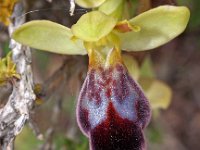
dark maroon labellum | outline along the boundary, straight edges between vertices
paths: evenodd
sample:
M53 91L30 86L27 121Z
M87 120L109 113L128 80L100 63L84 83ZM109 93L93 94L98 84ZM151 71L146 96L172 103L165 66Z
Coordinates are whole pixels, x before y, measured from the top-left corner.
M145 150L145 145L143 133L143 128L148 124L150 117L150 111L149 104L144 94L140 88L134 80L129 76L127 69L123 65L118 63L110 67L105 69L100 67L94 69L90 69L88 73L82 88L79 98L77 109L78 122L79 126L84 134L89 137L90 141L90 150Z

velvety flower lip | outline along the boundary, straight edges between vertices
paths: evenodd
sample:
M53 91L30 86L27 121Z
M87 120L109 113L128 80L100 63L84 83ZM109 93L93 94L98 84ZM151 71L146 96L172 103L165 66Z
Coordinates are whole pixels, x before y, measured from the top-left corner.
M108 114L107 112L108 117L105 121L98 125L95 129L91 130L90 136L89 136L91 140L90 143L91 150L101 150L99 149L106 150L143 150L145 147L145 143L143 133L141 128L132 122L127 119L123 119L117 115L113 106L111 102L108 107Z
M77 109L78 122L79 126L83 132L90 140L90 145L91 150L98 150L103 149L110 150L114 150L118 149L123 150L131 150L135 149L142 150L144 149L145 145L143 134L143 129L148 123L150 119L150 111L149 104L144 94L140 88L134 80L129 75L127 70L124 65L120 62L116 62L116 63L107 68L101 66L92 68L89 70L81 91L80 94Z

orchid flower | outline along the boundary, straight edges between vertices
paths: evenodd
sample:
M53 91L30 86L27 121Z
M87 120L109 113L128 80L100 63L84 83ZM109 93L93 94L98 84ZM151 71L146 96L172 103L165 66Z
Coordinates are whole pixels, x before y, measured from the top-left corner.
M79 95L77 107L77 118L78 124L81 130L90 140L90 150L145 150L145 142L143 134L143 130L147 125L150 119L151 113L149 103L141 88L131 76L124 64L121 54L121 50L128 51L142 51L152 49L164 44L176 37L185 30L188 22L190 13L186 7L167 6L161 6L145 12L129 20L121 20L119 11L120 5L115 5L114 9L110 12L105 8L110 4L104 5L110 1L101 0L97 0L95 7L101 6L97 10L84 14L71 28L71 29L56 23L50 21L42 20L32 21L24 24L15 31L12 36L14 40L30 47L55 53L71 55L83 55L88 54L89 60L88 72ZM86 7L85 0L77 0L76 2L81 5ZM95 6L91 2L91 7ZM118 1L123 3L123 0Z

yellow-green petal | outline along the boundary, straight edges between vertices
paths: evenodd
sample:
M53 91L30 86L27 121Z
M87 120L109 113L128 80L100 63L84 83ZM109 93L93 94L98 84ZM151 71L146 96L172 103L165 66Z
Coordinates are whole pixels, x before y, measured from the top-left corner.
M145 93L145 94L149 100L151 105L152 109L156 109L160 108L164 109L168 108L168 107L170 104L172 96L172 92L169 86L164 83L158 80L157 80L150 78L140 78L139 82L143 89Z
M146 56L148 57L145 57L144 61L143 61L140 69L140 73L141 77L155 78L155 75L153 67L153 63L150 57L151 56Z
M190 13L189 9L187 7L179 6L181 7L172 6L164 5L166 6L161 6L150 10L143 13L137 16L129 21L132 25L140 26L141 30L138 32L134 32L120 33L116 32L116 34L120 37L121 43L121 49L128 51L140 51L152 49L164 44L171 40L183 32L188 24Z
M130 55L126 54L124 54L122 55L123 61L128 70L130 75L137 81L139 79L140 73L139 65L137 61Z
M81 17L76 24L72 26L72 31L75 36L83 40L88 42L92 42L100 40L103 37L109 34L112 30L116 24L117 20L112 17L107 15L102 12L98 11L93 11L81 16Z
M60 54L68 54L73 55L77 54L82 55L87 54L86 50L84 49L83 42L80 40L72 40L72 36L73 36L70 29L57 23L45 20L37 20L35 21L31 21L27 23L24 24L14 31L12 38L18 42L36 49L52 52Z
M75 0L76 4L77 4L82 7L85 8L94 8L99 6L105 2L107 0Z

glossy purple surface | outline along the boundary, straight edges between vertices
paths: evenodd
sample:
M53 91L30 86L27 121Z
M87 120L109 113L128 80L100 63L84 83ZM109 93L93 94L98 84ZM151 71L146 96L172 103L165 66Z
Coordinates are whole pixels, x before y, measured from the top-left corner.
M90 69L88 73L80 93L77 109L77 114L78 122L79 126L84 134L89 137L90 141L90 149L93 150L144 150L145 146L143 134L142 129L146 126L149 121L150 117L150 111L149 104L144 94L140 88L133 79L129 75L126 68L121 64L116 64L116 65L106 69L100 67L97 69Z

